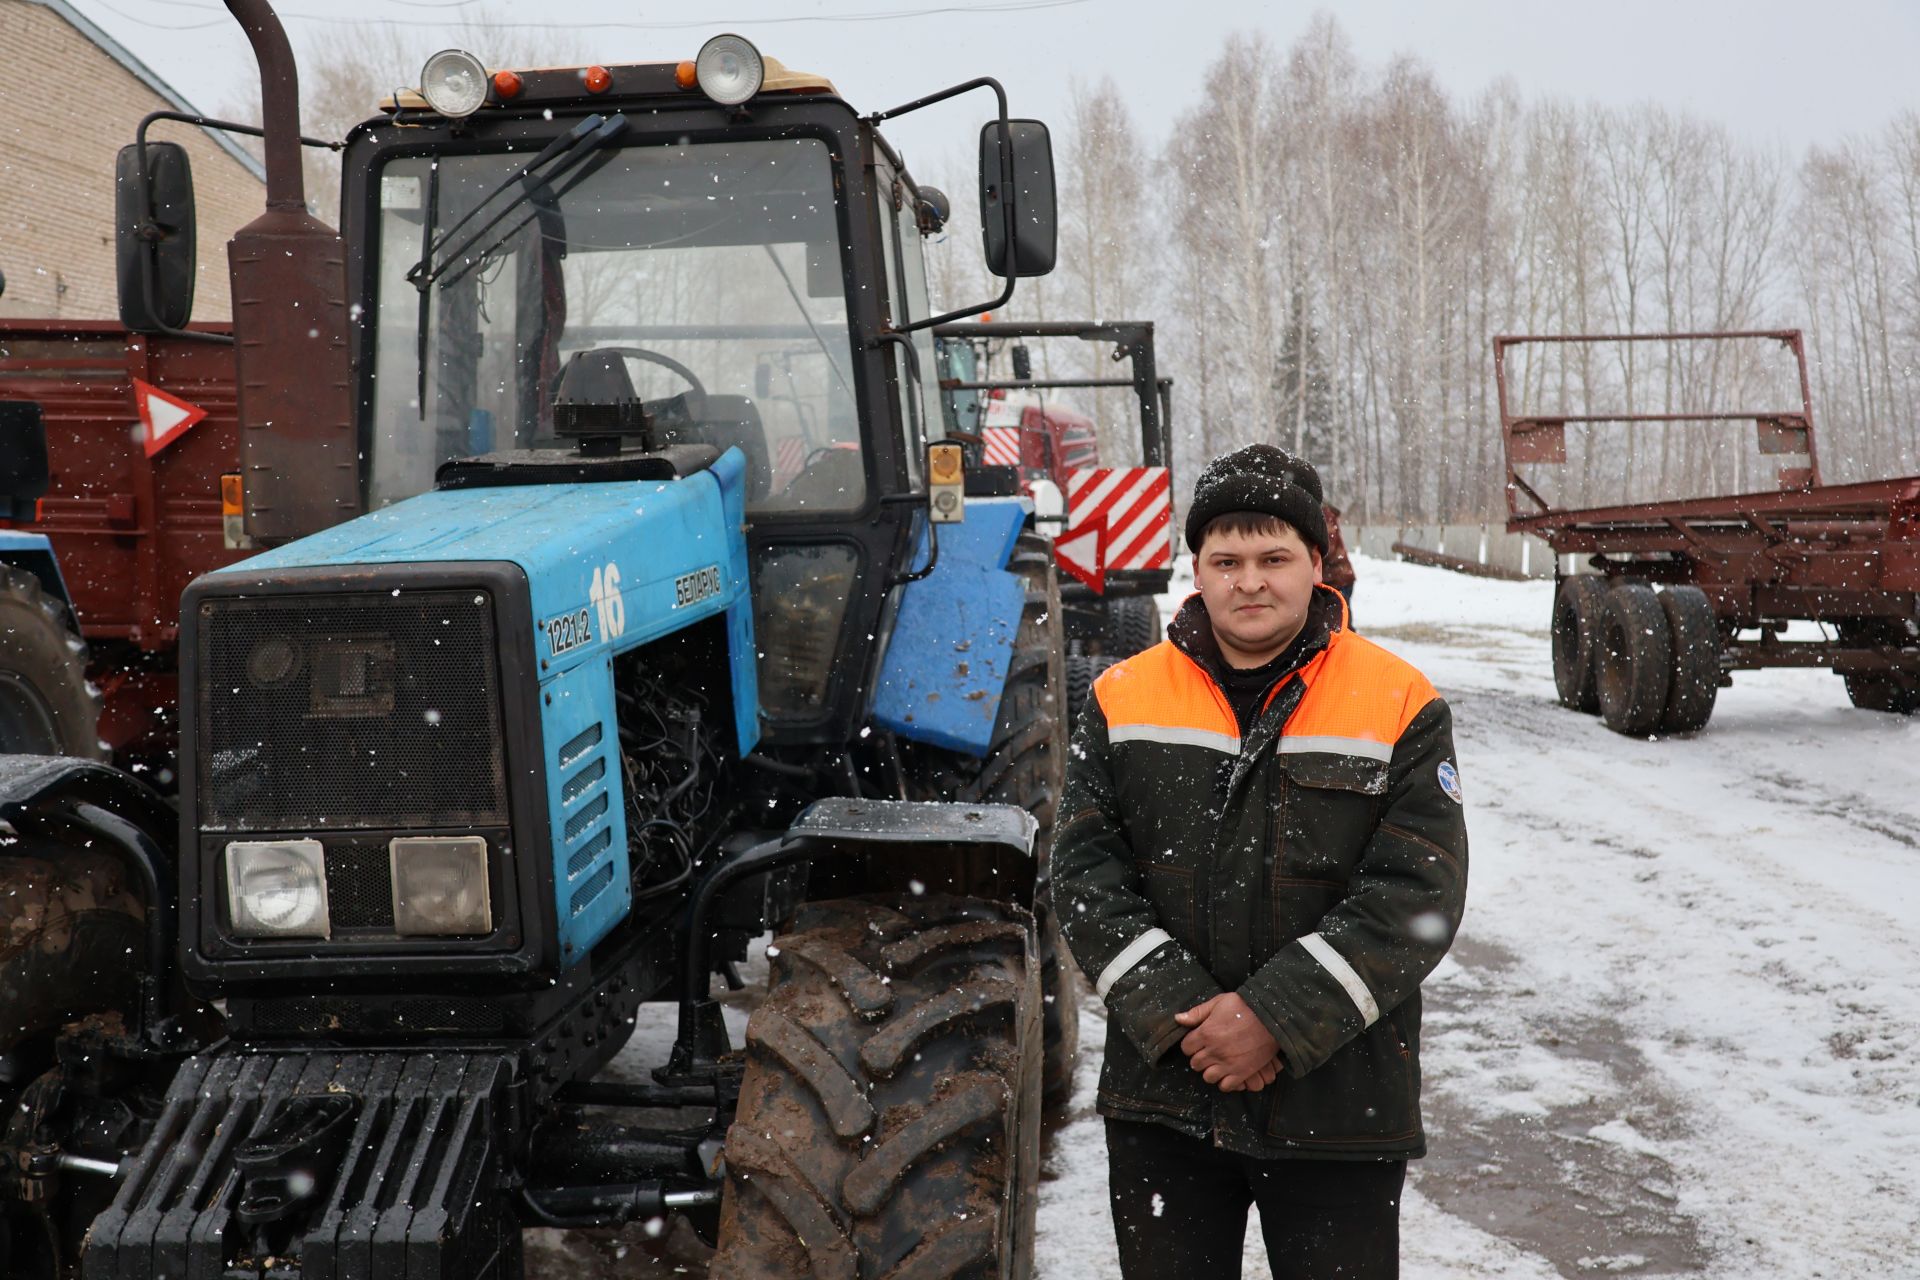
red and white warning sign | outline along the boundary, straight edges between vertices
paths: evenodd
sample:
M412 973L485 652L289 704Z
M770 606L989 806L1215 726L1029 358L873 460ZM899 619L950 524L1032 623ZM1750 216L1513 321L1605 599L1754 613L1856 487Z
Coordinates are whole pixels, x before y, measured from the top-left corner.
M207 416L207 410L185 401L138 378L133 380L137 411L143 427L145 455L150 459Z
M1068 521L1070 529L1081 530L1099 522L1105 530L1101 557L1105 570L1150 570L1170 567L1172 556L1172 509L1169 472L1165 467L1075 469L1067 474Z
M1104 519L1096 517L1091 522L1067 529L1058 536L1054 543L1054 553L1059 568L1085 584L1097 594L1103 594L1105 583L1105 554L1106 528Z

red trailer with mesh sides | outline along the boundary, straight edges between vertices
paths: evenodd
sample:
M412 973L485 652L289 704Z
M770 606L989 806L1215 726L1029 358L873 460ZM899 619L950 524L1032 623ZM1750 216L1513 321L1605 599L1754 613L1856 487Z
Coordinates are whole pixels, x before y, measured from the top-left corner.
M1492 342L1506 464L1507 529L1542 537L1560 557L1552 619L1553 668L1559 700L1631 735L1689 732L1706 726L1718 693L1738 671L1772 667L1819 667L1841 675L1854 706L1898 714L1920 710L1920 475L1831 485L1823 479L1801 331L1501 337ZM1591 390L1607 370L1623 371L1626 409L1594 406ZM1635 411L1633 390L1648 381L1664 383L1662 412ZM1722 408L1709 402L1728 399L1766 406ZM1582 572L1564 572L1569 557L1585 557Z
M49 482L33 519L13 522L16 533L45 535L53 556L0 552L0 595L23 619L37 614L63 629L79 628L64 644L19 647L1 675L26 704L37 695L58 711L98 716L96 731L79 737L102 744L121 763L168 787L176 743L178 609L187 582L248 554L239 519L239 459L234 348L222 342L134 334L112 322L0 320L0 400L37 406L45 432ZM86 707L65 708L64 694L77 686L88 690ZM0 743L0 750L46 749L45 744ZM194 326L197 330L225 335L223 326Z

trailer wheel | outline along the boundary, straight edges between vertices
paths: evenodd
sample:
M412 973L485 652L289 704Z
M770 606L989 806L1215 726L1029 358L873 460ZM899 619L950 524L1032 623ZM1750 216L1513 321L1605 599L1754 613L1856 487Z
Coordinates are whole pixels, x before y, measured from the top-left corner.
M940 894L900 899L849 899L801 907L794 933L775 938L768 997L749 1019L741 1100L725 1146L726 1177L716 1253L708 1273L717 1280L806 1275L837 1280L875 1280L879 1277L1028 1276L1031 1271L1039 1159L1041 1008L1037 930L1021 909Z
M1673 668L1672 639L1664 610L1653 588L1640 583L1624 583L1608 591L1601 619L1598 686L1601 713L1608 727L1627 736L1647 736L1658 728L1667 703Z
M102 696L86 679L87 647L67 624L64 608L44 593L35 575L0 565L0 754L70 755L91 759L104 759L97 733Z
M1562 705L1590 715L1600 711L1596 669L1601 616L1607 592L1603 579L1591 574L1563 578L1556 591L1552 617L1552 661L1557 696Z
M1671 637L1673 663L1667 700L1659 725L1660 732L1694 732L1704 727L1711 717L1721 680L1719 631L1713 607L1705 592L1693 586L1675 586L1659 594Z
M989 753L982 759L918 745L909 749L908 783L913 798L1013 805L1031 813L1038 825L1036 848L1044 883L1059 798L1064 782L1066 748L1071 730L1063 637L1063 617L1055 564L1048 541L1029 533L1020 535L1008 567L1025 581L1026 599ZM1064 1102L1070 1094L1078 1040L1081 979L1065 949L1044 894L1039 904L1046 1049L1046 1094L1050 1104Z
M1857 708L1903 715L1910 715L1920 710L1920 677L1896 674L1848 674L1844 679L1850 701Z

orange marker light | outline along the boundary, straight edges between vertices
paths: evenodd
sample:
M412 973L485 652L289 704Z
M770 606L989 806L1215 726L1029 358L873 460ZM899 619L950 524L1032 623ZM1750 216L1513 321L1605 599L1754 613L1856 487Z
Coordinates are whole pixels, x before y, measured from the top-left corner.
M242 515L244 509L242 476L237 473L227 473L220 476L221 501L223 518Z
M675 71L675 80L678 87L682 89L693 89L697 84L697 71L695 62L690 60L677 63Z
M582 75L585 86L589 92L597 94L605 92L611 85L612 81L611 73L604 66L594 65L585 69Z
M523 91L523 79L515 72L508 70L500 70L493 73L492 80L492 87L498 98L503 101L510 100L516 97Z

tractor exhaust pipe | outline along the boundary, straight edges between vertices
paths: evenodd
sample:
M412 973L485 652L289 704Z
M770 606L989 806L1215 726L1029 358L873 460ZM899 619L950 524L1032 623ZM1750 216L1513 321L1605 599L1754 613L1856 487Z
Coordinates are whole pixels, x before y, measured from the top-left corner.
M245 31L260 66L268 209L278 211L305 212L304 180L300 152L298 69L282 25L267 0L226 0L226 6Z
M245 528L255 540L270 544L305 536L361 513L361 490L353 414L344 244L337 233L307 213L301 165L297 68L282 25L267 0L226 0L227 7L246 32L260 66L267 180L267 211L236 233L228 248L235 336Z

